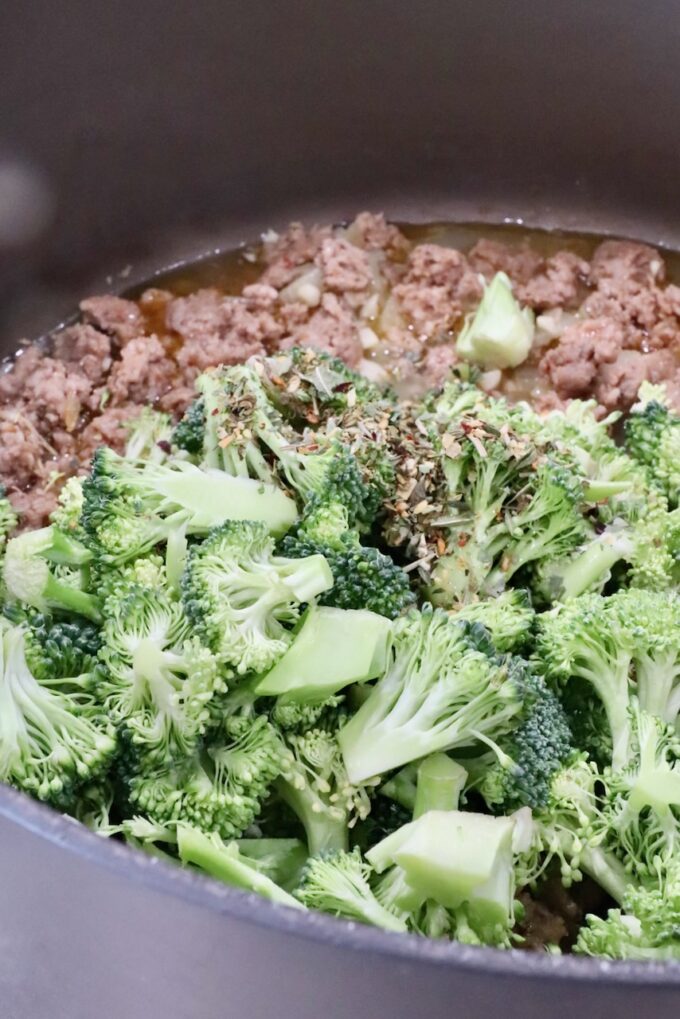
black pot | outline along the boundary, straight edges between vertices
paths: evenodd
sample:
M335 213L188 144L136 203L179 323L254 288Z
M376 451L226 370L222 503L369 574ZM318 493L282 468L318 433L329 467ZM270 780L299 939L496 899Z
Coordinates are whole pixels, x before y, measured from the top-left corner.
M669 246L680 243L678 219L680 4L671 0L576 0L560 5L537 0L421 0L416 4L385 0L280 0L272 4L214 0L191 4L28 0L4 6L0 35L0 293L4 352L22 335L36 335L64 318L87 291L123 288L155 266L251 238L296 216L324 221L349 217L362 208L384 209L393 219L515 222L632 235ZM387 934L320 916L299 915L104 841L9 789L0 789L0 1014L11 1019L90 1019L94 1016L155 1017L350 1017L456 1019L639 1016L669 1019L680 1014L680 967L634 965L476 949Z

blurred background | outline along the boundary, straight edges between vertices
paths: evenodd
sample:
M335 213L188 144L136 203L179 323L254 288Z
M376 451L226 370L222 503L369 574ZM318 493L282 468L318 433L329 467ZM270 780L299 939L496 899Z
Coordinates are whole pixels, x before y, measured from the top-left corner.
M406 219L512 220L629 233L671 245L680 238L675 208L680 141L676 95L680 21L662 0L648 0L642 20L639 0L594 4L589 0L547 5L543 0L457 0L379 0L240 2L229 0L93 4L87 0L4 0L0 19L0 343L6 351L23 335L38 335L69 314L78 296L94 289L114 289L176 259L256 237L259 231L297 216L345 218L367 205ZM567 65L555 58L563 47L577 57Z

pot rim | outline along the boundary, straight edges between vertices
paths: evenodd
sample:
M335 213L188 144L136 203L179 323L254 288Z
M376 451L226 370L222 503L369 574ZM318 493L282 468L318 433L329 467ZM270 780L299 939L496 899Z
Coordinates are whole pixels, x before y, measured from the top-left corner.
M584 984L634 985L640 987L680 987L680 965L674 962L625 962L480 947L392 933L319 913L298 911L270 902L255 894L232 888L200 873L189 871L111 839L98 836L74 820L8 786L0 785L0 817L95 865L166 894L185 900L194 906L305 940L312 938L345 950L367 952L437 968L450 967L452 972L464 970L507 978L553 980Z

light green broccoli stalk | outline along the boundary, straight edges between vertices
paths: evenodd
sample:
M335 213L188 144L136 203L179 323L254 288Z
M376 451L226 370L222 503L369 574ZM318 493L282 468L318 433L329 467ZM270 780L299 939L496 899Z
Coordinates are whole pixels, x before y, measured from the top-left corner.
M498 272L484 290L482 300L475 314L468 317L457 341L457 351L462 358L476 363L487 369L504 369L518 366L527 358L533 341L534 329L534 314L529 308L522 309L513 294L511 281L505 273Z
M89 566L92 560L92 553L81 541L52 525L41 529L25 532L8 542L2 566L2 576L9 597L43 612L53 609L76 613L96 621L100 620L100 608L97 597L87 590L89 582Z

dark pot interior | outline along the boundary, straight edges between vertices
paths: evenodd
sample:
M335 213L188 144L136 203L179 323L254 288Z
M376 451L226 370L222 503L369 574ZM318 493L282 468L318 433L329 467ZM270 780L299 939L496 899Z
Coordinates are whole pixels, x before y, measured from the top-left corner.
M215 248L232 246L291 219L345 219L366 206L406 220L514 221L635 236L672 247L680 243L676 209L680 132L677 55L680 50L680 6L671 0L544 3L539 0L401 3L391 0L334 4L297 0L268 4L207 0L200 4L143 3L5 3L0 34L0 220L15 226L0 232L0 351L9 352L20 337L38 335L64 318L87 290L123 289L153 268ZM172 1016L351 1016L537 1016L676 1016L680 1008L680 969L488 952L396 938L323 918L300 918L100 841L5 788L0 793L1 926L0 985L7 1017Z

